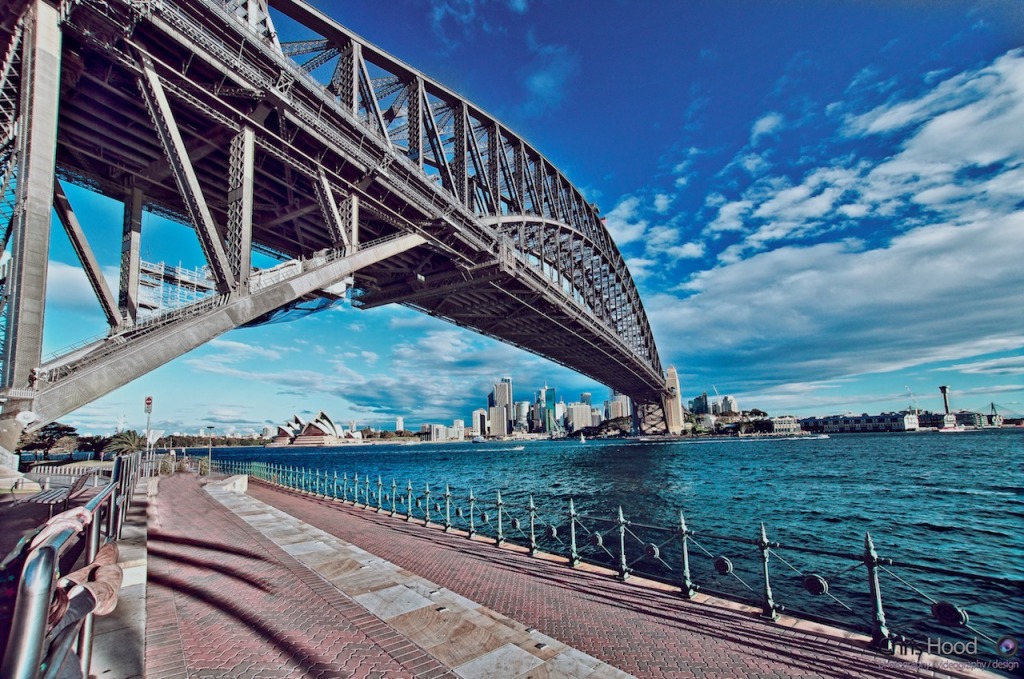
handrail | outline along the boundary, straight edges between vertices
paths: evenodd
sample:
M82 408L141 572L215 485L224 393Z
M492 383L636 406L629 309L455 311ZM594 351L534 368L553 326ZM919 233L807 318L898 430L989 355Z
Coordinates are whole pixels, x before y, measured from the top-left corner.
M567 510L537 507L531 494L526 502L508 502L498 490L491 500L475 494L454 493L447 483L443 493L424 483L417 492L411 482L385 484L380 476L348 474L258 462L216 460L212 469L229 474L246 474L264 482L318 498L336 501L445 530L460 530L469 538L487 537L497 546L512 542L527 547L531 556L543 550L566 557L570 567L585 562L613 569L621 580L635 575L680 587L679 594L690 599L699 592L754 605L766 620L776 620L783 609L791 615L870 634L872 648L883 653L931 650L936 642L933 636L974 634L975 649L978 638L997 643L1005 604L995 602L1024 595L1024 580L879 557L869 533L864 536L862 552L806 547L769 540L765 526L747 536L690 530L681 512L677 523L668 527L626 520L621 507L614 518L578 512L570 499ZM945 576L943 580L921 584L931 595L912 583L907 572ZM994 609L983 612L973 607L979 591L988 591ZM900 604L883 609L882 584L896 586L887 592ZM802 564L793 558L801 554L828 558ZM982 590L963 589L965 580L980 585ZM896 630L887 621L887 614L899 617ZM782 607L781 600L796 605L800 610ZM862 574L850 581L853 570ZM770 574L770 563L778 572ZM903 576L893 571L904 568Z
M85 561L91 564L100 548L101 529L107 541L116 541L130 506L135 483L138 478L141 452L116 458L110 482L86 503L85 510L91 517L87 530L79 532L69 528L48 537L35 547L31 547L31 536L24 538L15 549L11 556L29 549L18 585L10 632L0 670L0 675L6 679L33 679L39 676L46 651L47 617L59 572L59 556L75 545L75 538L85 541ZM88 676L92 652L93 614L89 613L80 623L77 649L84 677ZM63 658L62 654L49 664L59 664Z

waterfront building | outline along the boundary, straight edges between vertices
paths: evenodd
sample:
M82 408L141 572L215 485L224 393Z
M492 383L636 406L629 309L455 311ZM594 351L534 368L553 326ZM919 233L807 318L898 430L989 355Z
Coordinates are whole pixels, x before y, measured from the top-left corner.
M513 429L517 431L528 432L529 428L531 405L529 401L519 401L515 403L514 412L514 424Z
M582 392L580 396L580 402L587 405L592 405L592 394L589 392Z
M491 428L500 430L505 433L496 435L506 435L511 431L514 415L514 406L512 380L511 376L506 376L494 385L491 397L489 399L489 407L496 409L497 417L492 413L491 418ZM499 424L496 419L504 419L504 424Z
M680 435L683 430L683 416L680 389L678 375L674 366L670 366L667 371L665 380L667 389L669 390L670 396L665 399L665 410L667 431L671 435Z
M956 424L965 427L980 428L986 424L987 424L987 419L979 413L968 411L959 411L954 414L956 420Z
M771 429L774 434L785 434L789 435L802 433L801 424L795 416L780 416L771 418L770 417Z
M488 415L487 410L480 408L472 411L471 422L472 424L471 429L474 436L486 436L488 431L487 420Z
M432 442L443 442L449 440L448 428L442 424L429 424L429 430L430 436L429 440Z
M455 419L452 426L450 427L448 432L449 440L460 441L465 438L465 431L464 420L460 419Z
M397 416L396 419L395 431L398 432L404 431L404 418L401 416Z
M631 403L629 397L623 394L619 394L613 391L612 397L607 403L608 420L626 417L630 417L632 413Z
M573 432L592 426L592 407L584 403L573 403L568 406L566 420L568 429Z
M701 392L703 393L692 401L690 407L691 412L697 415L711 414L711 410L709 404L707 392Z
M913 431L919 429L919 415L911 413L902 412L898 413L883 413L875 415L864 414L858 415L851 414L806 418L800 420L800 425L805 431L829 433L884 432Z
M935 413L926 411L918 414L919 427L923 429L933 428L935 429L954 428L957 423L955 415L947 413Z
M737 400L732 396L728 395L721 398L721 413L740 413Z
M488 409L489 430L488 434L492 436L506 436L510 433L508 428L509 422L507 418L507 412L504 406L493 406Z

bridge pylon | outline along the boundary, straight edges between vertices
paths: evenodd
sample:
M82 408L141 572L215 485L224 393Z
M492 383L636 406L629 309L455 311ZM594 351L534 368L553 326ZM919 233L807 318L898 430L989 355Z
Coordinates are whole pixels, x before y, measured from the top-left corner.
M0 234L9 258L2 273L0 360L0 446L12 451L23 428L32 431L218 335L307 298L331 298L333 286L349 279L358 308L398 303L542 356L631 396L651 428L668 390L640 294L596 206L535 148L483 109L355 34L304 0L195 0L75 2L12 0L0 22ZM51 213L56 212L108 324L104 337L50 359L42 356ZM178 222L199 245L212 281L209 295L171 312L154 314L143 297L143 216L147 212ZM70 184L124 204L120 239L91 243L73 208ZM283 42L274 29L276 14L302 26L303 40ZM109 290L100 263L120 260L118 288ZM252 270L253 251L282 262L269 273Z

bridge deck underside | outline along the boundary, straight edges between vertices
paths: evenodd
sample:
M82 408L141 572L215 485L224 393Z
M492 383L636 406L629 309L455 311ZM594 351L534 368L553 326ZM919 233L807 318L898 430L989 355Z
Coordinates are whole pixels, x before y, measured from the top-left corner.
M448 283L435 289L421 288L414 272L421 271L424 260L415 260L416 251L364 270L357 278L357 286L399 279L403 282L388 285L388 296L376 295L370 290L354 298L354 305L367 308L381 304L380 299L396 302L550 359L645 402L658 402L661 392L651 387L650 374L642 359L609 339L608 334L581 309L552 289L553 285L542 277L522 269L512 273L497 264L481 268L469 275L451 269ZM407 259L407 268L402 269L396 260Z
M59 176L122 202L133 188L142 191L146 208L195 227L179 182L140 90L140 53L149 56L164 88L178 129L219 237L225 240L230 214L231 141L244 126L255 133L253 247L283 259L300 257L338 244L337 225L327 223L319 190L326 184L339 202L352 195L359 196L359 241L365 241L405 231L425 236L429 243L358 273L356 286L371 290L400 281L447 274L466 279L490 269L491 275L429 295L418 294L414 284L396 301L556 361L638 399L653 402L660 398L660 376L649 358L638 356L597 320L567 304L564 296L527 271L499 265L500 236L446 197L431 178L398 162L388 169L386 152L357 125L331 124L328 133L294 113L293 100L322 106L302 82L287 90L287 96L254 82L176 36L161 20L139 22L128 36L122 26L133 18L116 14L117 3L110 3L110 18L80 5L65 25L57 158ZM281 77L281 68L237 36L237 29L211 20L205 25L269 83Z

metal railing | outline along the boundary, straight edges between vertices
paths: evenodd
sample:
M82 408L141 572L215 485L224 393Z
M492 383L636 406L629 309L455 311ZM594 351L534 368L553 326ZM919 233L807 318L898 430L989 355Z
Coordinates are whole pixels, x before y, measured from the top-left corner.
M75 644L83 676L89 676L93 642L93 614L89 613L79 623L70 626L48 642L48 612L61 572L61 558L84 543L85 564L94 561L103 540L109 542L119 539L123 523L130 509L135 483L139 477L141 453L116 458L110 482L86 503L85 508L91 517L88 528L80 532L68 528L47 538L32 549L31 542L32 535L26 537L5 560L5 564L24 556L24 563L18 584L10 631L0 670L0 675L6 679L30 679L46 675L59 667Z
M773 541L762 523L747 536L692 530L680 511L675 525L651 525L627 519L621 507L611 516L579 511L572 498L556 509L552 501L539 506L532 495L516 494L512 501L498 490L485 496L455 491L448 485L386 483L380 476L349 474L263 463L214 460L213 471L231 475L241 474L315 497L334 500L475 538L520 545L532 555L542 551L563 556L571 567L583 562L610 568L620 580L635 576L677 586L681 595L690 598L702 593L753 605L764 619L776 620L781 612L870 635L870 646L881 653L930 651L950 655L970 646L960 639L987 640L997 655L1005 635L1015 631L1012 619L1024 590L1024 581L880 557L870 534L865 534L859 550L847 552ZM889 606L883 606L883 584ZM957 642L943 641L951 635Z

